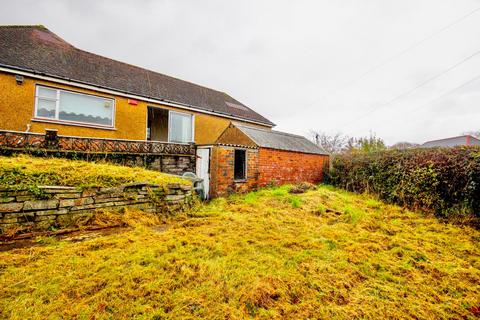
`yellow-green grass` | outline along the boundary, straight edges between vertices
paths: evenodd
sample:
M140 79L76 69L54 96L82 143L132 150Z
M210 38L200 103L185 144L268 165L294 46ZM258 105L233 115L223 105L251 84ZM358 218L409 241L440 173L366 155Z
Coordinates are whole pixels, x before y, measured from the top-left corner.
M471 228L439 223L436 219L380 202L366 195L357 195L326 187L298 195L288 195L287 186L213 201L184 217L170 220L169 228L155 228L140 224L127 232L77 243L61 241L42 241L45 245L0 253L0 318L25 319L133 319L220 319L269 318L285 319L420 318L425 319L474 318L480 304L480 232Z
M49 185L72 186L80 188L91 187L113 187L123 184L144 181L163 186L169 183L180 183L185 184L190 182L178 177L138 167L132 168L104 163L98 163L74 160L55 158L44 158L22 155L14 157L0 157L0 187L19 188L33 189L41 185Z

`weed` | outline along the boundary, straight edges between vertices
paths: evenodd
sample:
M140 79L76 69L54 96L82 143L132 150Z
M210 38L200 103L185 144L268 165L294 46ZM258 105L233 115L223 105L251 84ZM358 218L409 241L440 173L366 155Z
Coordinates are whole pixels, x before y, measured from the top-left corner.
M327 209L326 208L323 204L319 204L314 212L316 213L314 214L321 215L325 214Z
M358 207L347 206L344 211L349 217L351 223L355 225L356 224L364 217L365 213L362 209L356 208Z
M251 193L247 193L243 198L243 201L248 204L255 204L257 202L258 196L256 192L249 192Z
M365 205L370 208L374 209L378 209L381 208L382 204L380 201L373 199L368 199L365 201Z
M337 248L337 245L335 241L329 239L327 240L326 241L326 242L328 250L333 250Z
M272 193L271 194L276 197L284 197L288 195L288 191L287 190L283 188L284 189L277 188L279 189L272 190Z
M289 201L293 209L294 208L300 208L302 203L302 201L300 197L296 196L291 196L290 198L289 196Z

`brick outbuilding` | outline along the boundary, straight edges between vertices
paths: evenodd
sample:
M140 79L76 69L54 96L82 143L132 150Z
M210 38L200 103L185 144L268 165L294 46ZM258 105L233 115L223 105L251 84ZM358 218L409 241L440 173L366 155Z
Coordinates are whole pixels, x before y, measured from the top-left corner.
M235 192L244 192L271 185L304 182L318 183L322 181L324 169L328 164L329 156L311 141L302 136L266 129L241 125L232 123L220 136L214 145L199 147L209 150L209 193L211 197L221 196Z

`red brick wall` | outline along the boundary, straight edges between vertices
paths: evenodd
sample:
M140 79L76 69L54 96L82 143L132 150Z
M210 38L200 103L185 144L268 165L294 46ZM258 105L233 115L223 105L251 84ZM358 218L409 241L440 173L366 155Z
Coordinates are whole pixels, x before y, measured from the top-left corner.
M309 154L287 151L263 148L259 149L259 176L258 185L261 187L271 184L279 185L282 184L304 182L318 183L322 181L324 166L329 162L329 157L325 155Z
M215 197L227 195L231 193L245 192L249 191L272 184L277 185L289 183L307 182L318 183L322 181L324 167L328 162L328 156L302 153L263 148L257 149L247 149L247 179L244 181L234 181L234 147L220 146L214 146L212 149L210 173L210 196Z
M247 164L246 181L234 181L234 152L235 148L223 146L214 146L212 149L210 173L210 197L216 197L239 192L246 192L257 188L258 174L258 149L246 149Z

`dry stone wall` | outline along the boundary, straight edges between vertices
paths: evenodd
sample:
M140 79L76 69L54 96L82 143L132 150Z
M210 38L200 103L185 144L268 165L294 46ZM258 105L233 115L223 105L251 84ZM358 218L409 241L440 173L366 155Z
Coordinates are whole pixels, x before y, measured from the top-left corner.
M13 227L30 227L34 229L45 229L53 226L58 227L65 227L73 224L81 218L90 216L97 210L103 209L116 210L123 208L137 208L149 213L168 214L178 213L191 207L195 199L191 185L184 185L176 183L168 184L166 188L146 183L136 183L113 188L92 188L81 190L73 187L55 186L41 186L34 192L30 190L0 189L0 234Z

